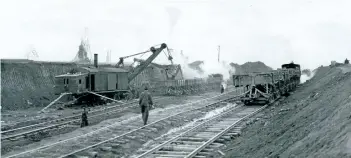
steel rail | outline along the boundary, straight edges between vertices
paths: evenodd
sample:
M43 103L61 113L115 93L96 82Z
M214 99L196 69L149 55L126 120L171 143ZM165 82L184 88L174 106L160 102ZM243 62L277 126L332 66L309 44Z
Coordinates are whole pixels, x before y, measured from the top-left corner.
M235 122L225 129L213 137L202 145L186 156L186 158L190 158L196 156L197 154L198 153L208 146L223 135L235 126L244 120L251 117L252 116L256 114L266 108L269 104L267 104L257 110L253 112L252 113L247 115Z
M0 132L2 134L14 131L23 129L32 127L37 125L41 125L46 123L50 123L64 120L65 119L70 119L75 117L79 117L82 115L78 114L77 115L73 115L62 118L60 118L53 120L48 121L35 124L30 125L17 128L6 130ZM91 111L91 113L96 112L98 112L113 108L128 104L136 103L138 101L132 101L134 102L130 102L119 105L112 106L107 108L102 109L102 108L95 110ZM24 123L26 122L30 122L28 121L24 121L22 122L17 122L16 124ZM38 120L29 120L32 121L36 121L41 119L36 119Z
M246 107L241 105L242 106L232 108L225 112L195 126L191 128L186 131L181 133L167 141L155 147L136 157L137 158L147 157L149 155L155 152L169 144L190 133L211 123L212 122L222 118L226 116L239 108ZM243 117L236 121L220 132L201 145L191 152L185 156L186 158L191 157L193 157L202 150L206 147L212 143L231 129L236 125L246 119L266 108L269 104L266 104L266 105ZM244 108L243 110L247 109L248 108Z
M183 132L180 134L161 144L155 147L140 155L135 158L141 158L153 153L154 152L160 149L166 145L167 145L175 140L176 140L181 137L199 128L204 126L205 125L222 117L225 115L226 115L239 108L240 107L244 107L242 105L232 108L225 112L201 123L184 132Z
M35 152L35 151L43 149L57 144L66 142L70 140L79 138L85 136L90 135L109 128L115 125L116 124L112 124L107 126L106 126L97 130L87 133L86 134L70 138L57 142L39 147L35 149L27 150L29 151L24 151L20 153L8 156L9 157L14 157L29 153ZM110 139L107 141L110 141L114 139L116 139L122 136L122 135L126 135L133 132L147 127L151 125L161 121L180 114L182 113L191 112L189 111L200 109L210 105L208 105L197 108L193 109L192 109L175 114L159 120L142 127L139 128L128 132L119 136ZM235 90L225 93L215 96L210 98L202 99L201 100L185 104L183 105L188 105L193 104L212 99L229 94L233 92L238 92L242 91L239 89L235 89ZM71 155L78 152L86 150L92 147L96 146L105 142L108 142L106 141L102 142L98 143L100 144L96 144L93 146L87 147L78 151L67 154L67 156ZM232 97L230 98L234 98L242 96L244 94L240 94ZM213 104L224 101L222 99L221 101L216 101L215 103L211 103ZM65 156L60 156L63 157Z
M75 115L62 118L44 122L31 125L17 128L9 130L3 131L2 130L1 135L8 133L26 129L30 128L34 128L39 126L56 122L67 120L69 121L64 122L57 124L47 126L19 133L7 136L2 136L1 139L1 140L5 140L13 138L20 137L20 136L36 132L43 130L57 127L80 121L81 119L80 120L81 115L79 114L77 115ZM102 108L92 111L91 114L96 113L97 113L99 114L97 114L89 116L89 118L93 118L99 116L117 112L119 112L122 110L136 106L134 103L138 102L136 101L132 101L132 102L121 104L102 109ZM129 104L134 104L129 106L125 107L120 108L122 109L117 109L110 111L107 110L115 108L118 108L123 105L127 105ZM166 99L164 98L158 97L160 98L156 98L156 100L162 99ZM97 112L104 112L102 111L107 111L108 112L100 113ZM79 118L75 119L72 118L75 118L77 117ZM72 119L74 120L70 120L69 120L70 119Z
M190 112L196 110L203 109L205 107L209 106L214 105L221 102L231 100L240 96L242 95L236 95L238 96L234 96L228 99L221 100L214 103L209 104L201 107L196 108L181 112L171 115L165 118L160 119L144 126L138 128L130 131L123 134L109 139L104 141L102 141L93 145L77 150L59 157L60 158L62 158L67 157L76 153L84 151L99 145L104 143L109 142L124 136L128 134L132 133L145 128L162 121L179 115L185 113Z

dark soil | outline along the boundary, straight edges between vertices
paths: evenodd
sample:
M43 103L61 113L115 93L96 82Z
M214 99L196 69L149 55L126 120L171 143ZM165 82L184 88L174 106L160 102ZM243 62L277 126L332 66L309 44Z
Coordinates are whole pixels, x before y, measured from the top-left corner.
M227 144L225 151L227 157L245 157L252 158L259 157L259 158L268 157L351 157L351 134L350 130L351 116L351 67L336 68L320 67L312 79L303 84L280 104L269 108L264 111L265 119L262 119L244 129L242 135L238 138Z

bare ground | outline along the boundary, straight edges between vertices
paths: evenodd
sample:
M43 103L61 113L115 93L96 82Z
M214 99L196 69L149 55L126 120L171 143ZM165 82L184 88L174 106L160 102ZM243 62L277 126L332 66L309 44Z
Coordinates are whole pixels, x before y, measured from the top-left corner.
M132 109L124 111L122 116L115 116L119 118L106 120L98 124L78 129L72 132L59 135L47 138L44 139L38 142L33 142L33 144L28 145L15 148L13 148L17 151L20 151L32 149L46 144L49 144L73 137L74 137L87 133L94 131L101 128L124 120L133 121L136 119L139 121L140 117L140 109L138 108L132 108ZM181 104L183 104L195 101L200 99L204 99L215 96L215 95L219 95L219 92L209 92L204 94L191 96L175 97L167 97L167 99L162 99L158 101L156 101L155 106L155 110L154 112L158 111L163 108L174 107L178 106ZM30 119L31 117L35 117L36 112L28 112L29 117L26 118ZM12 154L18 152L9 152ZM70 114L69 110L66 114ZM24 117L25 114L20 115ZM15 119L15 116L11 118ZM2 148L7 148L3 146L2 146ZM151 112L150 116L153 113Z
M80 107L64 108L63 110L59 110L52 108L46 110L49 112L43 113L37 113L44 107L34 107L30 108L21 110L6 110L2 111L1 116L1 123L2 129L5 130L7 129L3 129L4 126L11 126L24 121L29 121L33 123L36 122L40 123L40 120L49 120L73 115L82 113L83 109ZM156 101L155 102L155 107L161 107L165 105L174 104L180 104L189 100L205 98L209 96L213 96L214 94L218 94L218 92L209 92L202 94L189 96L175 97L159 97L163 99L160 99ZM118 104L109 103L109 104L100 106L90 107L90 110L93 110L108 107L117 105ZM136 108L132 108L131 111L135 112L139 112L136 105Z
M288 97L279 105L270 107L263 112L266 117L244 129L242 135L236 139L228 143L226 148L222 149L226 154L226 157L247 157L252 158L259 157L259 158L268 157L351 157L351 133L350 129L351 117L351 66L345 66L337 68L321 67L310 81L303 84L292 94Z

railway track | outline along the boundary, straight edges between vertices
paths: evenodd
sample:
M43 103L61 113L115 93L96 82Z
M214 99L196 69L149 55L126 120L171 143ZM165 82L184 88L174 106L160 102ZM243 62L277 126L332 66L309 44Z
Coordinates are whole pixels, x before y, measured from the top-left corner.
M1 131L1 141L10 140L14 140L18 138L25 137L31 134L37 133L42 131L51 129L70 124L79 123L81 120L81 114L76 114L78 115L74 115L43 122L25 126L20 127L3 131ZM101 117L108 114L116 113L128 108L135 107L137 102L138 101L134 101L132 102L126 103L99 109L95 110L89 112L89 119L94 118ZM156 98L156 100L163 99L161 98ZM129 105L130 106L125 106L125 105Z
M148 139L139 133L152 132L156 132L166 126L177 124L177 122L181 124L190 120L193 118L200 117L205 112L222 105L218 103L230 100L237 97L235 94L241 94L239 89L231 92L217 96L217 98L210 98L202 100L191 104L202 104L202 106L195 106L195 107L188 105L178 108L173 108L171 111L173 115L160 111L157 115L150 115L149 120L151 123L143 127L141 121L132 121L134 122L123 121L80 136L68 139L51 144L46 145L35 149L29 150L19 153L8 156L9 157L64 157L83 153L84 156L85 151L98 146L103 145L110 144L114 145L123 144L128 144L129 141L142 140ZM136 118L139 120L140 118Z
M40 118L36 119L32 119L23 121L13 122L13 123L2 126L1 127L1 133L4 133L12 131L17 129L24 128L28 128L25 126L29 126L45 122L47 122L55 120L64 119L68 119L74 117L80 117L81 111L78 111L77 112L75 108L73 112L73 115L69 116L63 118L63 117L58 119L54 119L50 117ZM101 108L93 110L91 112L99 111L104 110L104 106L107 104L102 104L104 105L97 106ZM127 104L136 103L136 101L130 101L132 102L127 102L123 104L122 105L126 105ZM109 108L113 108L121 106L121 105L120 103L119 105L117 105L106 107ZM79 114L76 113L80 113L80 114Z
M138 158L147 157L182 157L190 158L188 157L204 158L210 156L215 149L221 146L220 142L227 140L239 135L240 131L240 127L236 128L239 123L257 113L269 105L263 106L242 106L229 109L225 112L219 115L202 122L195 123L194 125L185 131L172 137L160 144L150 149L146 149L143 154L134 157Z

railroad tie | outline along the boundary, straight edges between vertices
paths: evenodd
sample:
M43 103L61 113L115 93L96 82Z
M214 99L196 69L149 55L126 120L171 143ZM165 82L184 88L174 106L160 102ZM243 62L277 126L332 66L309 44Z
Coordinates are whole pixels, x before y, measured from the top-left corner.
M209 147L210 148L217 148L226 146L226 145L219 143L214 142L210 144Z
M170 144L183 144L196 145L201 145L206 142L201 142L187 141L175 141Z
M206 152L202 151L198 153L198 156L208 156L213 154L210 152Z
M166 151L185 151L190 152L197 148L197 146L186 145L182 145L172 146L168 145L163 147L162 146L161 150Z
M206 141L209 139L202 138L188 137L182 137L178 140L185 141L189 141L202 142Z

